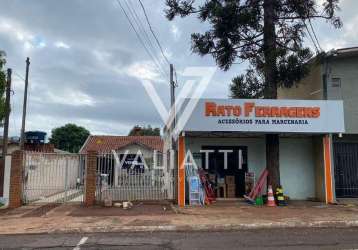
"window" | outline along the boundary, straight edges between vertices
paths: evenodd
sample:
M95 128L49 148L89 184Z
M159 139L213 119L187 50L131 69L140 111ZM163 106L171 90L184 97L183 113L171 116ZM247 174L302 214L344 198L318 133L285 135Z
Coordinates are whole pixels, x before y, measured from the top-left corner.
M340 88L341 86L341 78L332 78L331 81L331 87L336 88Z

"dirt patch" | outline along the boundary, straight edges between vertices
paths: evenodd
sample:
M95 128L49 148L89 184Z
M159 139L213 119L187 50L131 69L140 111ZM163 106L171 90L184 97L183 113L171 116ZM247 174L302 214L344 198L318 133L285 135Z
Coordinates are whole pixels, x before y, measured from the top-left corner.
M150 215L166 215L175 214L170 205L171 204L157 204L153 203L153 204L142 203L134 203L132 208L126 210L122 208L114 207L104 207L100 206L88 207L79 206L69 213L68 216L78 217L97 216L127 216Z
M12 210L7 208L5 209L0 209L0 216L5 215L10 211Z
M136 219L132 221L129 223L125 225L128 226L154 226L169 225L171 224L170 221L166 220L160 220L162 221L154 220L142 220Z
M60 206L62 204L46 204L30 211L31 212L26 213L21 216L22 218L35 217L40 217L45 215L52 210Z
M34 206L28 205L30 206L23 206L18 208L12 209L8 208L1 210L0 211L0 216L17 216L21 216L39 207L40 206Z

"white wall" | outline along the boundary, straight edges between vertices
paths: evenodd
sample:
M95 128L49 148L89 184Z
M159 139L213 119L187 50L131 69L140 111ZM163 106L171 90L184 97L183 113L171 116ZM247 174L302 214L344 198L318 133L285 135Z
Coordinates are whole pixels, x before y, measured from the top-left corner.
M5 206L0 207L0 209L2 208L6 208L8 205L9 198L10 184L10 179L11 163L11 159L12 159L11 155L6 155L5 160L4 174L3 193L3 197L0 197L0 202Z
M280 143L280 163L281 183L285 190L285 194L289 195L291 199L304 199L315 196L315 174L312 139L309 137L304 138L281 138ZM265 138L260 138L195 138L185 137L186 150L190 149L192 153L196 153L200 152L201 147L206 145L215 146L248 146L248 170L254 172L257 180L262 170L266 166L265 147ZM196 163L201 167L201 159L195 159Z
M315 172L313 148L313 143L312 138L280 138L280 173L281 183L284 189L285 194L289 195L291 199L306 199L310 197L315 197Z

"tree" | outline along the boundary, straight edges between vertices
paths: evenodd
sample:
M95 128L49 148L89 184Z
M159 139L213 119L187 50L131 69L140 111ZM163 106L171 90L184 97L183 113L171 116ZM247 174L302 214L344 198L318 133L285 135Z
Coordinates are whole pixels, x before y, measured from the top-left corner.
M166 0L167 9L165 10L166 16L169 20L173 20L176 16L185 17L191 15L196 15L200 21L209 24L209 30L203 33L192 33L192 51L202 56L211 55L221 69L228 70L233 63L247 61L250 67L246 73L235 78L231 87L236 97L263 97L269 99L276 99L278 87L290 88L308 73L307 61L313 56L310 48L304 46L304 39L308 30L307 24L311 25L311 19L320 18L327 20L336 28L342 27L341 21L335 14L338 9L338 0L325 0L320 9L315 0L207 0L196 5L194 0ZM267 167L269 172L268 183L272 185L274 189L280 184L279 163L279 134L267 134L266 139L266 153Z
M264 85L262 81L256 76L261 73L257 72L256 72L252 69L248 69L245 75L240 75L232 79L232 83L230 85L230 97L233 98L254 99L262 98L263 96Z
M74 153L78 152L90 134L90 132L86 129L84 127L78 126L74 124L67 124L61 127L55 128L52 131L51 137L49 140L56 148Z
M0 50L0 124L3 125L3 121L5 117L5 100L6 82L6 73L4 67L4 66L6 62L5 56L6 56L5 52Z
M137 125L135 125L130 131L128 135L131 136L160 136L160 129L158 128L153 128L149 125L147 126L141 127Z

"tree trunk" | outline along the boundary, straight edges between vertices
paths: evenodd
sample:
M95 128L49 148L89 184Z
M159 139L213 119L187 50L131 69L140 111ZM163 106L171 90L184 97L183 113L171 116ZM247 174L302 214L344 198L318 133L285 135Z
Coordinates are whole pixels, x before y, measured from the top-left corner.
M275 17L275 12L276 0L264 0L264 57L265 61L264 68L265 81L264 98L269 99L277 99L277 82L276 78L277 70L276 65L277 61L276 48ZM267 168L269 173L268 178L268 185L272 185L274 191L280 184L279 156L279 134L266 134L266 160Z
M280 184L280 179L279 158L279 135L277 134L267 134L266 137L266 159L267 169L269 173L268 176L267 183L272 186L273 190L277 190L276 189Z

